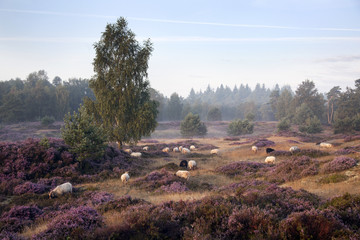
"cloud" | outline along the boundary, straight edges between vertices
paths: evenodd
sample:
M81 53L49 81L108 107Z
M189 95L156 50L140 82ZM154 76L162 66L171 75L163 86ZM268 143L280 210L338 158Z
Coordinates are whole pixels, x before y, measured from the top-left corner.
M80 43L93 43L98 40L97 38L93 38L89 37L88 38L84 37L51 37L53 38L45 37L41 38L27 37L0 37L0 43L1 41L18 42L38 42L57 43L75 43L73 42Z
M356 32L360 32L360 28L325 28L327 27L312 28L287 26L273 25L260 25L250 24L228 23L209 22L193 21L181 20L163 19L149 18L129 17L125 18L136 21L153 22L170 23L179 24L202 25L218 26L227 27L252 28L262 28L277 29L300 30L326 31L337 31ZM87 17L98 18L115 19L119 18L116 16L103 15L93 14L89 14L61 12L46 11L30 10L8 9L0 9L0 12L4 12L23 13L32 14L55 15L66 16Z
M360 55L346 55L342 56L339 56L327 58L322 59L315 61L318 62L350 62L359 61L360 59Z

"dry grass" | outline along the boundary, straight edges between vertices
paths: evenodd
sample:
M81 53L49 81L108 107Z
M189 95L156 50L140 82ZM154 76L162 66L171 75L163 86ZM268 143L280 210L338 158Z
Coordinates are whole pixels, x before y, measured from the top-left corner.
M26 239L31 239L31 237L42 232L47 230L47 222L41 221L43 222L38 222L37 224L29 226L26 226L20 235Z

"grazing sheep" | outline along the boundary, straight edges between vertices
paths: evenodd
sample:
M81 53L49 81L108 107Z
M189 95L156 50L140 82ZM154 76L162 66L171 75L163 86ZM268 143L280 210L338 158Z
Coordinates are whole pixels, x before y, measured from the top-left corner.
M128 172L125 172L125 173L121 175L121 179L122 183L127 183L130 177Z
M289 151L292 153L294 153L298 151L300 151L300 150L297 146L293 146L291 147L290 147Z
M191 144L190 149L192 151L196 150L196 148L193 144L192 146Z
M169 153L170 150L169 147L166 147L162 149L162 153L163 152Z
M64 194L67 193L72 193L73 187L72 189L72 184L69 182L67 182L58 186L54 189L50 191L49 196L50 199Z
M252 146L251 150L255 153L257 153L258 149L258 147L256 146Z
M271 152L275 151L275 149L271 148L266 148L266 152L267 154Z
M330 143L322 142L321 143L317 143L318 146L319 144L321 148L331 148L334 146Z
M188 166L188 162L185 160L183 160L181 161L179 166L182 167L187 168Z
M128 153L129 154L133 153L132 152L132 150L130 149L125 149L124 151Z
M183 146L179 146L179 151L182 152Z
M275 162L275 157L273 156L268 156L267 158L266 156L265 163L271 164L274 164Z
M196 168L197 166L197 165L196 161L192 160L191 159L188 163L188 168L191 170Z
M177 176L185 179L188 180L190 176L190 172L185 170L179 170L174 174Z
M210 152L210 154L218 154L219 153L219 149L212 149Z
M179 148L178 147L174 147L173 150L173 152L179 152Z
M182 148L182 151L180 151L184 154L190 153L191 151L187 148Z
M143 149L144 151L148 151L150 149L148 148L150 147L147 146L143 147Z
M130 156L135 157L141 157L142 155L142 153L140 152L132 152L130 155Z

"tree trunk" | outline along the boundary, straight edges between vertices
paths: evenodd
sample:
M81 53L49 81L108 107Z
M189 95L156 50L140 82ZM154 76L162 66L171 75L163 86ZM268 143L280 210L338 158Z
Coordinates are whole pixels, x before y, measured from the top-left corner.
M118 148L121 149L122 149L123 143L122 145L122 141L118 141L117 144L118 144Z

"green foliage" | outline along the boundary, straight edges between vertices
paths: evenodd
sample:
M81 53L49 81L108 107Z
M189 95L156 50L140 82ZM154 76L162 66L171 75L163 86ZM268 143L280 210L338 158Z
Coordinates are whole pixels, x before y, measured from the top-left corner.
M305 120L305 121L306 122L299 126L299 130L302 132L311 133L309 134L318 133L322 132L322 125L319 119L315 116L313 117L311 117Z
M245 118L249 121L254 121L255 119L255 114L253 113L248 113Z
M39 145L43 146L45 149L51 148L50 147L49 139L45 137L41 139L39 143Z
M124 142L131 143L135 143L140 140L142 136L150 135L157 125L156 119L158 113L157 108L159 104L155 101L150 99L149 83L147 79L147 73L148 63L152 50L152 43L148 40L144 42L144 46L140 46L133 32L127 26L127 21L123 18L119 18L115 24L108 24L99 42L94 45L96 52L96 56L93 63L96 75L90 82L90 87L93 89L96 99L95 101L87 100L85 104L87 111L94 114L98 123L101 123L109 134L110 141L118 141L120 147Z
M180 120L181 118L181 113L183 109L183 105L181 99L177 93L173 93L170 97L170 99L168 105L168 111L167 109L168 115L168 119L171 120Z
M55 122L55 118L52 116L46 116L42 118L41 119L41 123L43 126L47 126L51 125Z
M286 131L290 129L291 125L290 120L286 118L284 118L278 123L277 127L278 131Z
M206 126L202 121L201 123L199 115L195 114L193 114L190 112L181 123L180 129L181 131L181 135L185 137L200 136L205 136L207 132L207 130Z
M310 107L306 104L308 103L302 103L301 106L297 107L295 111L294 122L300 125L304 124L305 123L307 119L309 119L314 116L314 114Z
M334 173L336 174L332 174L322 177L319 181L320 183L327 184L332 183L336 183L344 181L346 181L348 178L349 177L344 174L340 173Z
M70 145L70 150L72 153L76 153L79 161L82 161L86 159L94 159L102 157L104 153L106 147L106 143L107 137L104 130L102 126L97 125L95 122L94 116L87 114L84 107L80 107L79 111L78 113L74 112L73 115L67 114L64 119L64 125L61 130L62 136L66 144Z
M227 131L228 134L234 136L236 136L244 134L249 134L253 133L254 124L249 121L248 119L243 120L237 119L239 120L232 121L229 125Z
M216 107L212 107L208 112L207 116L207 120L210 121L220 121L222 120L222 116L221 111L220 109Z
M358 114L352 117L346 117L342 119L338 118L337 117L334 123L334 132L337 133L347 133L355 131L360 131L360 114Z

